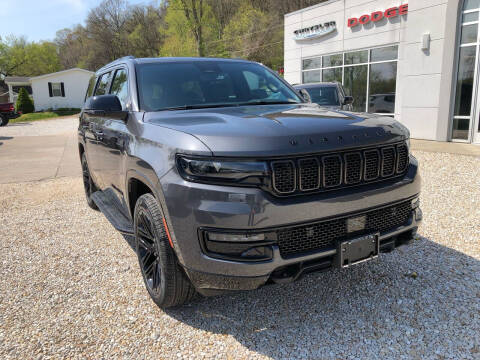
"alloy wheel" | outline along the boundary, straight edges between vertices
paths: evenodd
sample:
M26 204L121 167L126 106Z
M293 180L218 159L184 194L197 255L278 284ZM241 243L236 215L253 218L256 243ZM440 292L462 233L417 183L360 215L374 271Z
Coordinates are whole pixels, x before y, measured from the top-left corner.
M142 210L138 215L137 220L136 234L137 242L137 248L142 272L147 286L152 292L157 293L161 290L162 280L162 274L159 254L155 239L153 225L146 212Z

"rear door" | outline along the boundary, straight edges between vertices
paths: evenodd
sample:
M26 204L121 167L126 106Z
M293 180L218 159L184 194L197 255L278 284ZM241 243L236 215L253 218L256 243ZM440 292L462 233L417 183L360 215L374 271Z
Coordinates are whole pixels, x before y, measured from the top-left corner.
M96 113L87 110L83 112L83 118L82 120L85 131L85 138L87 159L90 172L95 183L100 189L106 188L102 176L102 167L105 162L103 158L104 154L102 150L103 134L103 125L104 119ZM111 80L112 72L107 72L99 76L93 95L95 96L107 94Z

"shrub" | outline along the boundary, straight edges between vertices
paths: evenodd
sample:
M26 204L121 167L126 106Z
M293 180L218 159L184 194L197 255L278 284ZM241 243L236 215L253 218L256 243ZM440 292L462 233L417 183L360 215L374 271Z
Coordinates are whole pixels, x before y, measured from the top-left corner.
M34 105L29 95L25 88L21 88L19 92L19 93L16 104L16 110L24 114L28 113L32 113L34 110Z

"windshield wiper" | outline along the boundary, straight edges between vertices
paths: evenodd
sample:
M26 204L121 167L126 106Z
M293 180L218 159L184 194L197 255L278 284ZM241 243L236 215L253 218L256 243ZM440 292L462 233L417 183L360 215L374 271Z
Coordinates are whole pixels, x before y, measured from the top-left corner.
M236 104L239 106L250 105L265 105L284 104L301 104L300 102L290 101L252 101L248 102L240 103Z
M179 106L162 108L154 110L155 111L164 111L183 110L198 109L209 108L230 107L238 106L238 104L234 103L226 103L222 104L207 104L187 105L183 105Z

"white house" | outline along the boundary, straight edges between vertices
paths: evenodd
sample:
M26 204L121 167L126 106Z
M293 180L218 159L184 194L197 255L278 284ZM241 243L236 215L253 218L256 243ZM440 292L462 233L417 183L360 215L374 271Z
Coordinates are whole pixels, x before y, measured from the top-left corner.
M6 77L5 82L9 88L11 102L15 102L18 94L19 88L25 87L33 97L35 111L40 111L48 109L69 108L81 108L83 104L86 92L90 78L94 75L94 73L80 68L74 68L58 72L38 76L30 78Z

